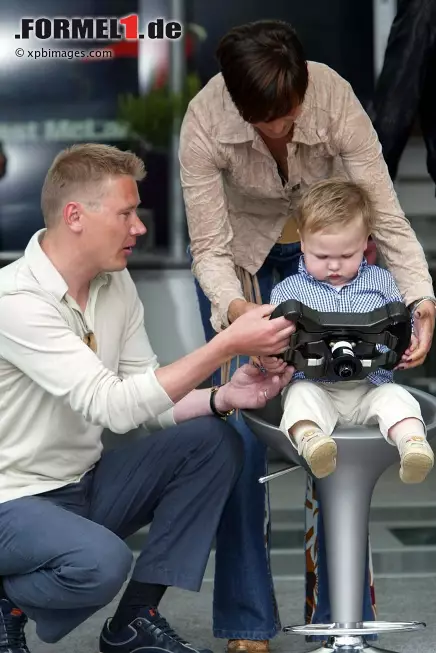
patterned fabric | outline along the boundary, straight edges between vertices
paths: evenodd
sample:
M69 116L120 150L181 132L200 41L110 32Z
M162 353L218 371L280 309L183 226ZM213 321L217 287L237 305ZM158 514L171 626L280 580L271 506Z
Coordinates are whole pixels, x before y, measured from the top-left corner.
M191 102L184 118L180 136L180 158L181 178L189 230L194 274L212 304L212 324L216 332L228 325L227 310L232 299L243 297L241 285L234 266L240 266L253 275L259 270L272 247L279 239L284 226L291 216L302 190L317 181L336 175L342 175L367 186L375 204L377 218L373 236L379 252L395 278L407 305L422 296L433 295L432 283L423 251L401 209L384 161L376 132L348 82L324 64L309 62L309 84L300 115L295 122L292 141L287 144L288 181L283 185L274 159L258 132L241 118L228 93L221 75L214 76Z
M315 484L312 476L307 474L306 478L307 482L305 504L305 588L305 623L313 623L313 618L318 602L318 534L319 508L316 496Z
M340 289L336 288L330 284L318 280L308 273L304 261L304 256L300 257L298 274L288 277L274 287L271 294L271 304L277 305L289 299L295 299L315 310L325 312L342 312L365 313L381 307L391 302L403 300L391 274L386 270L374 265L368 265L364 258L361 264L356 277ZM379 368L374 372L368 375L368 381L376 385L392 382L394 372ZM298 371L293 375L294 380L306 378L303 372ZM335 382L325 379L314 380L314 382L330 383ZM379 351L387 351L386 347L378 346Z

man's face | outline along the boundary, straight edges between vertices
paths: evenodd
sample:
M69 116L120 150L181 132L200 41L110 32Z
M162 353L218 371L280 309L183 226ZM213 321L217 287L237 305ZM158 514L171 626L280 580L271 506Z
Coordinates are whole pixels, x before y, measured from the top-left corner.
M131 253L138 237L146 234L146 229L137 214L137 208L140 202L136 181L130 176L120 176L106 179L100 187L97 202L82 203L81 225L83 241L88 255L95 261L95 267L102 272L120 271L126 267L128 257Z

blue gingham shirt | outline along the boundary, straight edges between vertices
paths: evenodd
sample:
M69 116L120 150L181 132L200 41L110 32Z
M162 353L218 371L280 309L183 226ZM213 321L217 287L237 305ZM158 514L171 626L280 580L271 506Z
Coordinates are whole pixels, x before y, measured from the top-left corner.
M308 273L304 261L304 255L301 255L299 263L298 273L288 277L272 289L270 304L278 305L287 300L295 299L315 310L323 312L344 312L365 313L381 307L390 302L403 301L400 293L390 272L375 265L369 265L364 258L361 264L356 277L339 289L327 283L318 280ZM367 376L367 380L376 385L393 382L393 371L378 368ZM293 380L306 378L303 372L298 371L293 375ZM326 379L313 379L313 381L332 382ZM382 346L376 346L380 350Z

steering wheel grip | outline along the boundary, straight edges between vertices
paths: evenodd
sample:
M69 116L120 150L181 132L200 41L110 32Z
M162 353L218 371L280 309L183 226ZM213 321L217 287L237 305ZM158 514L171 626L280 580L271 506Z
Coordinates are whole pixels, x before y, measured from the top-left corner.
M295 323L296 333L290 337L290 349L299 349L298 354L295 358L300 362L297 368L301 369L302 355L302 348L309 350L321 341L340 340L350 340L357 343L356 352L362 351L366 350L366 357L369 346L373 348L376 344L385 346L392 351L386 358L385 364L379 366L388 369L393 369L409 345L411 337L411 317L409 309L401 302L392 302L372 311L364 313L338 313L317 311L296 300L288 300L275 307L269 319L283 317ZM289 359L286 352L277 357L284 359Z

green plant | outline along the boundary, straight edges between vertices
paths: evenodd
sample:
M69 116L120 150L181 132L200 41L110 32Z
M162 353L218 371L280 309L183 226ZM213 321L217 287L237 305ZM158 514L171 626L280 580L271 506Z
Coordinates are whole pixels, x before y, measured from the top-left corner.
M149 147L160 148L168 148L170 141L175 119L181 120L191 99L197 94L201 87L201 83L197 74L191 73L186 76L185 83L181 93L176 95L166 86L152 89L144 95L138 95L129 94L120 96L118 104L118 117L121 122L127 124L130 135L140 139Z

